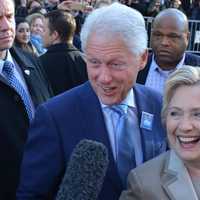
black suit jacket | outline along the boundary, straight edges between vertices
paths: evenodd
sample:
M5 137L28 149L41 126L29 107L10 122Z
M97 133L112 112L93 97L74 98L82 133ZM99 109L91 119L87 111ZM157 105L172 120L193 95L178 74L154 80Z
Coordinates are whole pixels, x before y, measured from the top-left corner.
M147 63L144 69L140 71L137 77L137 83L144 84L145 84L147 77L150 67L152 60L152 54L149 54ZM196 66L200 66L200 56L194 54L188 53L186 53L184 63L186 65Z
M52 87L54 94L55 95L59 94L65 91L83 83L88 80L86 69L86 65L81 55L81 52L73 46L66 43L61 43L59 44L51 45L48 49L46 53L41 56L40 57L41 62L46 73L48 79Z
M28 116L21 98L18 94L14 89L10 87L6 80L0 75L0 140L0 200L11 200L15 199L16 188L18 184L20 164L21 162L24 145L27 135L27 130L29 126L29 121ZM32 55L24 52L17 48L11 48L10 51L13 59L14 59L21 69L35 107L42 102L48 99L50 95L42 73L39 68L39 64ZM29 76L27 72L30 72Z

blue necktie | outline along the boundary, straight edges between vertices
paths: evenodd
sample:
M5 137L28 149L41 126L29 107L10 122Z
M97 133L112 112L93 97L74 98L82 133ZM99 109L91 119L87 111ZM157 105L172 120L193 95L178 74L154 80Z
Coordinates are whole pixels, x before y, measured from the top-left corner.
M17 78L15 77L14 72L14 65L9 61L5 61L4 64L2 72L6 78L8 82L15 90L21 97L24 103L30 122L32 120L33 116L31 105L30 99L29 98L25 90Z
M114 106L113 105L111 109L118 113L118 117L119 116L116 128L117 143L116 148L117 153L116 160L119 174L121 178L124 188L126 185L127 179L128 173L129 173L131 169L135 168L136 165L134 147L134 141L133 143L134 136L133 131L134 133L133 126L129 123L134 119L128 119L128 107L129 106L120 104L121 105Z

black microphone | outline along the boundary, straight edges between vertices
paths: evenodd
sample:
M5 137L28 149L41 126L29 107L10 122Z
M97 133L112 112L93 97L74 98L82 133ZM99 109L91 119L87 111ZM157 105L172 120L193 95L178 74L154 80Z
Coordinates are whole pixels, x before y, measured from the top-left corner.
M66 169L65 174L57 194L56 200L96 200L100 192L108 166L109 161L108 160L108 155L107 148L101 143L95 141L84 139L79 142L76 146L72 153L68 164Z

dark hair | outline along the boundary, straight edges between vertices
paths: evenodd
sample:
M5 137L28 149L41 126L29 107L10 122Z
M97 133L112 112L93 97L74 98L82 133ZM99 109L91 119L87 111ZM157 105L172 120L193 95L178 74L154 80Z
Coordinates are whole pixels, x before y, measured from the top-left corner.
M23 17L15 17L16 27L16 31L17 29L19 24L23 23L27 23L29 25L28 21ZM14 39L15 46L17 46L21 48L22 48L22 44L18 41L17 36L15 36L15 41Z
M29 15L36 13L42 14L43 15L44 14L43 10L44 10L46 14L46 9L42 7L36 7L32 9L31 9L29 13Z
M15 17L16 27L17 29L17 26L21 23L25 23L25 22L29 24L27 20L23 17L17 17L19 16Z
M51 34L53 31L57 31L57 32L59 35L61 41L64 42L72 40L76 27L76 23L74 17L69 13L65 11L57 10L55 10L50 12L46 14L45 13L45 18L49 19L48 20L48 27L50 31Z
M31 9L30 8L33 2L36 2L40 4L40 7L43 7L44 5L44 3L40 0L29 0L27 4L27 9Z
M14 44L15 46L20 48L23 49L23 50L33 54L37 55L37 53L35 49L31 43L30 41L26 44L22 45L22 43L18 41L17 36L15 36ZM18 25L22 23L27 23L29 25L28 21L24 18L22 17L17 17L15 18L16 24L16 30L18 26Z

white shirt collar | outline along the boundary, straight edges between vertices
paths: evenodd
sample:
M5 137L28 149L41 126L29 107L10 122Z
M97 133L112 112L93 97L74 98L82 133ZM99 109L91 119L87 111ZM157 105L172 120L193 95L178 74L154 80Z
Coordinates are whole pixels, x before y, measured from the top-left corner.
M155 60L155 57L153 53L152 60L152 65L151 63L152 67L151 65L152 69L153 70L157 70L158 68L158 71L163 72L167 71L165 72L171 72L175 70L176 69L182 68L181 67L183 66L185 58L185 53L184 53L182 58L175 68L175 69L169 70L162 70L158 65Z
M6 59L4 60L0 59L0 73L2 73L2 71L5 60L9 61L13 63L15 67L14 61L9 51L9 49L7 52Z

